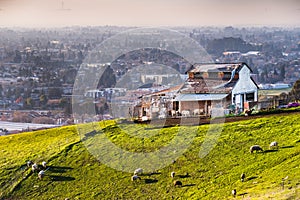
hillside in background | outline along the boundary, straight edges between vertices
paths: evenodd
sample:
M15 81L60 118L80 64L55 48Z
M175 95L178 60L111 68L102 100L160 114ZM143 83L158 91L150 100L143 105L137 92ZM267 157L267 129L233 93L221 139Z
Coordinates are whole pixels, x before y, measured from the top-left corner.
M70 126L14 135L0 136L0 199L116 199L232 199L231 190L237 189L237 199L300 199L300 175L299 171L300 149L300 126L299 121L300 113L272 116L229 123L224 124L222 132L214 149L204 158L199 158L199 150L210 125L194 126L185 126L179 127L188 134L196 128L197 134L188 150L172 164L152 173L143 174L140 181L134 182L130 180L132 173L117 171L102 164L88 152L78 136L76 126ZM119 146L127 150L138 152L144 151L148 152L158 149L172 139L178 130L178 126L161 129L158 134L152 134L154 128L149 125L141 125L123 124L119 126L111 121L100 125L105 127L105 136ZM49 169L43 180L38 180L37 175L32 173L26 166L27 159L40 163L44 160L48 162ZM250 154L249 147L255 144L261 145L266 151ZM95 132L92 137L88 134L81 138L89 142L95 142L102 134ZM279 144L279 149L269 150L269 143L276 140ZM124 130L135 130L137 135L149 136L144 138L126 134ZM174 187L172 183L174 179L179 180L183 183L183 187ZM241 182L240 173L246 173L245 181ZM173 180L170 176L170 171L175 171L176 175Z

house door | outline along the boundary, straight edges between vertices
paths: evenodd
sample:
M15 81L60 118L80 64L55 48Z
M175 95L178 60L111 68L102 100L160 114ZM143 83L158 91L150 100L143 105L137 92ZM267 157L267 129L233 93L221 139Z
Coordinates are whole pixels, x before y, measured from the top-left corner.
M176 111L180 110L179 109L179 101L174 101L173 104L173 109Z
M241 108L241 113L244 109L244 104L245 100L244 102L245 96L245 94L241 94L241 105L240 103L241 107L240 110Z

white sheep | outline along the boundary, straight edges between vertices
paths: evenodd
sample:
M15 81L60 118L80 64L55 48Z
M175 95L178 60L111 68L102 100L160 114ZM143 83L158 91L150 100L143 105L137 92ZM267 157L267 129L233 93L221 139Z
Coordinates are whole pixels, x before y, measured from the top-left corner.
M139 175L143 173L143 169L141 168L139 168L134 171L134 175Z
M134 174L131 178L132 181L141 180L141 178L139 176L135 175Z
M28 168L32 166L33 164L34 163L30 160L28 161L27 162L27 166Z
M47 168L47 164L44 160L42 163L43 168L46 169Z
M44 176L45 172L46 171L42 170L38 173L38 178L41 180Z
M37 169L38 171L38 166L35 162L31 167L32 167L32 171L35 172Z
M276 141L274 141L270 143L269 147L270 149L274 147L275 149L275 147L278 148L278 142Z
M233 189L231 192L234 197L235 197L237 193L236 189Z
M244 182L245 178L245 174L243 172L241 175L241 181Z
M173 170L170 175L173 179L175 176L175 172Z

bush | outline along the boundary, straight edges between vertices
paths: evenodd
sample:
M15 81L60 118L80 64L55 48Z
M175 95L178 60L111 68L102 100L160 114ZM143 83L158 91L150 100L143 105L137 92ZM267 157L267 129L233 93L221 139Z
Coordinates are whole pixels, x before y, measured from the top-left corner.
M38 118L34 118L32 121L32 123L43 124L55 124L55 122L52 118L46 117L36 117Z
M27 114L28 113L14 112L12 120L14 122L30 123L32 122L32 117Z

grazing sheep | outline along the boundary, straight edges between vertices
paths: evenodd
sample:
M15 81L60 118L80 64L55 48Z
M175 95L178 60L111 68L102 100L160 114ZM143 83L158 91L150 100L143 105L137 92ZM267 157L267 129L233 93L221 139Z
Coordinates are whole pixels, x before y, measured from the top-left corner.
M34 163L30 160L28 161L27 162L27 166L28 168L32 166L33 164Z
M263 153L263 149L258 145L254 145L250 147L250 153L253 153L255 151L262 151Z
M243 172L241 175L241 181L244 182L245 178L245 174Z
M42 166L45 170L47 168L47 164L44 160L42 163Z
M131 178L132 181L141 180L141 178L139 176L135 175L134 174Z
M231 192L234 197L236 196L236 193L237 195L236 189L233 189Z
M38 170L38 166L35 162L31 167L32 167L32 171L34 172Z
M134 171L134 175L138 175L143 173L143 169L141 168L139 168Z
M270 149L274 147L275 149L275 147L278 148L278 142L274 141L270 143L269 147Z
M171 177L174 178L175 176L175 172L173 170L171 173Z
M173 183L174 186L177 187L175 186L181 187L182 186L182 182L178 180L175 180Z
M38 173L38 177L41 181L44 176L45 172L46 171L42 170Z

